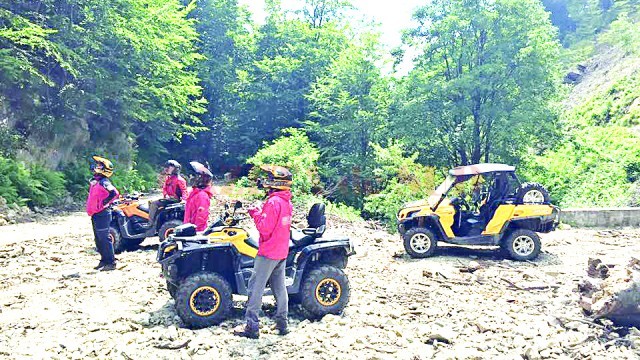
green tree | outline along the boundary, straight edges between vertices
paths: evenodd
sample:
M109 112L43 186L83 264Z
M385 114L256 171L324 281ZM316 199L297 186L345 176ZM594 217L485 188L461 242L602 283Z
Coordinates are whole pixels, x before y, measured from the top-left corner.
M387 80L382 75L375 62L380 61L377 38L370 35L364 35L361 44L354 44L342 51L329 67L327 75L319 79L314 85L308 97L311 103L308 126L313 133L314 139L322 149L321 161L323 178L331 185L340 185L337 196L353 205L361 207L365 196L377 190L373 180L374 154L372 143L379 142L385 133L387 121L390 91Z
M405 42L420 52L414 61L415 66L400 88L393 113L393 127L398 135L406 138L409 145L421 152L422 160L434 165L447 166L493 161L515 162L524 150L545 146L543 140L554 133L556 117L550 103L557 93L557 65L559 49L555 30L541 4L534 0L517 1L511 0L486 1L482 0L437 0L415 12L414 18L420 25L408 31Z
M235 130L230 132L235 145L234 151L241 160L256 151L264 140L271 140L277 137L282 129L291 127L298 128L303 126L309 112L309 101L306 97L315 81L327 74L329 66L347 45L349 41L343 24L336 21L323 21L322 26L316 26L299 15L287 14L282 10L277 1L269 1L267 5L268 16L265 23L256 31L254 61L247 67L238 70L239 80L235 88L239 100L228 116L232 120Z

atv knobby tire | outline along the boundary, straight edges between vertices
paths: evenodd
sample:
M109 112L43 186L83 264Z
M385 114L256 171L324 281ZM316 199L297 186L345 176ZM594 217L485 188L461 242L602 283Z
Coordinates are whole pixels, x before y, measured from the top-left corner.
M437 241L432 231L425 228L412 228L403 235L403 241L406 252L413 258L425 258L433 255L437 248Z
M323 265L310 271L304 278L300 295L301 305L304 310L307 317L313 319L321 318L325 315L330 314L340 314L344 309L348 303L350 296L350 286L349 281L345 273L340 269L336 267L328 265Z
M508 234L501 245L502 249L514 260L522 261L533 260L540 254L541 248L541 242L538 234L533 231L526 229L515 229Z
M178 288L176 285L174 285L168 281L166 281L166 284L168 292L169 292L171 297L175 299Z
M220 275L213 273L199 273L188 277L178 285L175 300L176 311L184 323L191 328L201 328L219 324L227 318L232 308L232 291L228 282Z
M166 222L162 225L158 231L158 234L160 242L164 242L175 230L176 227L182 225L183 223L182 221L175 219Z
M522 204L545 204L549 203L550 199L549 193L547 189L542 185L538 183L531 182L522 184L518 189L516 193L516 199L517 203Z
M109 239L112 243L113 245L114 253L118 254L125 250L126 250L126 243L125 245L126 240L124 240L121 236L119 232L115 227L111 226L109 228Z

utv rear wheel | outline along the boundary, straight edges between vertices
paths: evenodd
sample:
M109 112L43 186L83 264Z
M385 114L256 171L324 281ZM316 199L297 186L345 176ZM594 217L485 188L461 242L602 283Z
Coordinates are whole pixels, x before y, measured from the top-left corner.
M178 315L187 326L193 328L202 328L218 324L226 319L230 312L232 307L232 293L230 285L224 278L217 274L209 273L199 273L191 276L185 279L177 288L175 305Z
M521 185L516 194L516 199L518 203L525 204L542 204L549 203L550 199L548 190L542 185L538 183L525 183Z
M414 258L424 258L433 255L437 247L437 241L433 232L425 228L414 228L409 230L403 235L404 245L405 249L410 256Z
M174 233L176 227L182 225L183 223L182 221L175 219L174 220L170 220L164 223L160 228L158 232L158 234L160 242L164 242L170 235Z
M503 249L512 259L520 261L533 260L538 256L541 250L541 242L538 234L530 230L524 229L516 229L509 234L502 244Z
M346 275L341 269L328 265L324 265L310 271L303 280L301 294L301 304L308 318L321 318L325 315L330 314L340 314L344 309L348 303L350 295L350 287L348 279Z

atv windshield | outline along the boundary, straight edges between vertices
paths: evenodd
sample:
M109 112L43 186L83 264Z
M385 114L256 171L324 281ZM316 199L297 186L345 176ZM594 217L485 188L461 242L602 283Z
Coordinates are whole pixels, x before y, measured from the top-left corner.
M434 211L440 203L443 198L450 189L456 182L456 177L452 175L448 175L446 179L432 192L427 201L431 209Z

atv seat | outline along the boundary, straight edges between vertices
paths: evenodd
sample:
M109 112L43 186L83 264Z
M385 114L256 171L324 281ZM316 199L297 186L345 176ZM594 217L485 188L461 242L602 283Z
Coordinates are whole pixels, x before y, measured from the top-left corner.
M318 238L322 237L326 228L325 204L319 203L315 203L311 208L307 217L308 227L300 230L296 229L291 229L291 238L290 247L304 247L314 242Z
M164 210L168 210L180 208L184 208L184 204L183 204L179 202L178 203L174 203L164 206Z

